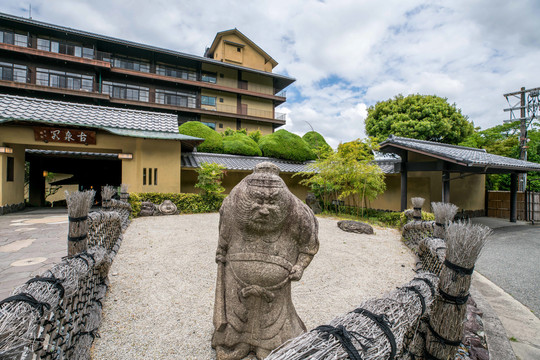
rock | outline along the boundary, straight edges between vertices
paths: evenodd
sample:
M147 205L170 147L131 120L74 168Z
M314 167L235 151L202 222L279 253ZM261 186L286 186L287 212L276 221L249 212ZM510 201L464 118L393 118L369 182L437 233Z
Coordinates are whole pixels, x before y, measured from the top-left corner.
M175 215L178 213L176 205L170 200L164 200L159 206L158 208L160 215Z
M307 328L297 314L291 299L291 281L298 281L318 250L318 224L312 210L290 192L279 175L279 168L272 163L264 162L256 166L254 172L246 177L235 187L224 201L220 211L219 237L216 258L218 265L216 292L213 321L215 330L212 339L212 345L216 350L217 360L241 360L253 352L258 359L263 359L274 349L284 342L305 332Z
M489 352L485 348L479 347L472 347L469 351L470 357L473 360L489 360Z
M315 214L320 214L322 211L322 209L319 202L313 193L308 193L306 199L306 203L311 209L314 213Z
M337 223L338 227L342 230L344 231L357 233L362 234L373 234L374 232L372 227L368 224L356 221L346 220L342 220Z

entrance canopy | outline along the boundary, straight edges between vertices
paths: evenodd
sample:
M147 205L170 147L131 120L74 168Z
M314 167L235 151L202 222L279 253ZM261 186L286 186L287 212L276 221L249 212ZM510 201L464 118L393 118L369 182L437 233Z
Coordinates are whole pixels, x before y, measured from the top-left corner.
M517 188L517 174L532 171L540 171L540 164L491 154L481 149L445 144L430 141L418 140L390 135L387 140L380 144L380 151L386 153L393 153L401 156L401 162L399 168L401 175L401 209L405 210L407 203L407 173L411 171L442 171L442 202L449 202L450 196L450 181L475 174L502 174L507 173L511 174L511 202L510 221L516 222ZM451 173L458 174L451 177Z

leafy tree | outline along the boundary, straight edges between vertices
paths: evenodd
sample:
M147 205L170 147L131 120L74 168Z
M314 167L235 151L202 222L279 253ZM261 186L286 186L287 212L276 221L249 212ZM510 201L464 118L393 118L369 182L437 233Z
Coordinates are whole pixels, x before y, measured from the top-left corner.
M198 181L195 187L201 189L203 196L209 197L218 195L226 190L222 185L222 180L225 174L225 168L219 164L213 163L209 163L203 162L200 167L196 170L198 174Z
M223 137L223 141L224 153L229 154L233 154L251 156L261 156L262 152L257 144L252 138L247 135L243 133L238 132L231 135Z
M410 95L406 97L400 94L391 99L380 102L368 108L368 116L365 121L365 128L368 135L382 140L392 134L416 139L433 141L451 144L457 144L468 136L473 133L474 127L472 123L468 121L467 117L461 114L461 110L456 108L455 104L450 105L446 99L433 95Z
M275 132L275 133L264 136L259 140L259 146L264 156L278 158L295 161L303 161L315 159L315 154L304 140L299 136L282 129Z
M380 168L372 162L373 158L371 151L367 154L365 150L373 141L369 140L365 141L358 140L342 145L326 157L317 159L315 163L311 165L311 171L302 172L297 174L306 177L299 182L304 185L310 186L315 195L322 199L326 209L331 199L336 199L340 200L351 197L359 215L360 209L368 206L368 202L374 199L386 189L384 174Z
M202 152L217 153L223 153L223 139L221 135L217 132L209 127L197 121L191 121L183 124L179 127L179 133L186 135L192 136L205 139L205 141L198 146L198 150Z
M262 134L260 130L256 130L248 133L248 136L252 139L257 143L258 143L262 136Z
M310 131L305 134L302 138L310 147L314 151L322 148L324 152L324 150L331 150L331 148L328 144L324 138L320 133L314 131Z

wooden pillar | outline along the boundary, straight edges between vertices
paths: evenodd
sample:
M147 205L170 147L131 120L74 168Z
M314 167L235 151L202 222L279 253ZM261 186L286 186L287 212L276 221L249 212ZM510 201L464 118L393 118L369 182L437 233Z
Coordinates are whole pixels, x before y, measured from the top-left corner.
M400 172L401 174L401 211L403 211L407 209L407 172L408 152L404 151L400 154L402 159Z
M445 203L449 203L450 201L450 173L447 171L443 171L442 174L442 202Z
M514 224L517 220L517 195L518 177L517 173L511 173L510 195L510 222L514 222Z

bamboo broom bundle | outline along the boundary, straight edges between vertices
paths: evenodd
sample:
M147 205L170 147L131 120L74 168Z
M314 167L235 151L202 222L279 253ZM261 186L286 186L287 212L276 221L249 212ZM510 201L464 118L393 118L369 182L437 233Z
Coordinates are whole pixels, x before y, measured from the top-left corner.
M435 221L434 236L442 239L446 239L445 233L445 229L449 222L453 220L457 212L458 208L456 205L449 203L436 202L432 202L431 204L435 217Z
M414 197L410 199L413 207L413 219L416 220L421 220L422 218L422 206L424 205L425 199L420 197Z
M314 360L331 359L335 360L356 359L387 359L400 354L403 350L406 340L405 335L415 329L421 316L428 311L433 300L438 279L434 274L424 273L419 275L403 287L390 292L384 298L368 300L362 303L358 308L351 312L338 317L331 321L329 325L320 326L310 331L290 340L272 352L265 360Z
M89 191L78 192L72 192L71 194L66 190L65 195L68 208L69 229L68 232L68 255L71 256L82 252L88 249L88 241L87 237L88 231L88 214L93 202L95 194L94 189Z
M458 222L449 224L446 230L447 240L446 258L440 274L439 289L439 294L433 304L431 315L426 336L426 352L434 358L444 360L454 357L463 336L463 324L466 311L466 302L468 298L472 275L476 261L492 230L484 226Z

